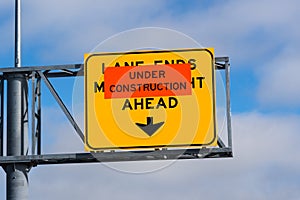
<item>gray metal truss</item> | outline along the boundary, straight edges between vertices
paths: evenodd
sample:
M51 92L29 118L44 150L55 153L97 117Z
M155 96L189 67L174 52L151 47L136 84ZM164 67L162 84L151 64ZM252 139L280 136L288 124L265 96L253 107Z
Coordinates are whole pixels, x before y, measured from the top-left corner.
M41 82L43 81L64 113L78 135L83 141L84 136L82 131L51 83L49 78L69 77L82 76L84 73L82 64L59 65L47 66L24 67L18 68L0 68L0 154L0 165L4 167L9 164L16 163L25 163L29 166L33 166L51 164L89 163L102 162L142 161L151 160L195 159L212 158L221 158L232 157L232 135L231 122L230 99L230 66L228 57L215 57L215 64L216 70L225 70L226 94L227 140L228 141L226 145L220 137L218 139L218 147L211 148L203 147L202 148L170 149L164 148L152 150L128 151L130 150L118 151L109 151L85 153L73 153L51 154L42 154L42 146L41 139L42 135L41 126L42 128L41 112L42 108L41 103ZM25 74L31 82L31 113L32 117L31 122L31 155L19 156L8 156L4 155L3 126L4 121L3 117L4 109L4 83L8 74Z

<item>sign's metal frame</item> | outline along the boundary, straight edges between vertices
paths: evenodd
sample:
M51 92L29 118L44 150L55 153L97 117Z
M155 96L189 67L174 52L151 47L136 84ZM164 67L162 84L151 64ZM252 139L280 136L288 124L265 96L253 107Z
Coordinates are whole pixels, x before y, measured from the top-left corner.
M208 148L203 147L201 148L177 149L167 148L143 151L109 151L85 153L75 153L45 154L42 153L42 135L41 126L42 128L41 112L42 108L41 103L41 82L43 81L74 128L79 137L83 140L84 134L49 80L51 78L83 76L83 64L60 65L48 66L42 66L15 68L0 68L0 165L4 167L9 164L16 163L25 163L30 167L39 165L54 164L84 163L103 162L139 161L152 160L192 159L209 158L219 158L232 157L232 133L231 122L230 99L230 70L229 57L215 57L215 66L216 70L225 70L226 96L226 110L227 132L227 140L226 145L220 137L218 139L218 147ZM31 114L32 118L30 119L31 127L31 154L23 156L6 156L4 150L4 94L5 83L7 76L14 74L25 74L28 80L31 80Z

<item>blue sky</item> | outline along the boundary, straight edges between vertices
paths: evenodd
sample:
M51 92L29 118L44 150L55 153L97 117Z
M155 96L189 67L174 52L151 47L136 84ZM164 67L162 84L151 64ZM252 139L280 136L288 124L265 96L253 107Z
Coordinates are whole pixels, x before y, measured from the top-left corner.
M99 199L105 197L109 199L196 199L202 198L211 199L300 199L300 160L297 155L299 151L300 105L300 83L299 74L300 30L298 23L300 2L295 0L251 0L197 0L185 1L181 0L171 1L150 0L134 1L113 1L87 0L83 1L57 0L47 1L27 0L22 2L22 62L23 66L82 63L84 53L88 52L98 44L111 36L133 28L156 27L171 29L186 34L202 45L215 48L216 56L229 56L231 64L231 75L234 158L228 159L164 162L169 167L150 173L135 174L121 172L115 169L140 169L146 166L157 166L156 162L120 163L108 166L99 164L87 165L44 166L33 168L30 174L30 199ZM49 141L44 141L46 154L56 151L70 152L82 151L83 145L70 126L56 104L50 96L45 94L43 113L43 133ZM1 0L0 5L0 67L13 66L14 26L14 0ZM72 93L66 89L73 86L72 80L54 82L66 102L71 105ZM0 200L5 198L5 175L3 170L0 174Z

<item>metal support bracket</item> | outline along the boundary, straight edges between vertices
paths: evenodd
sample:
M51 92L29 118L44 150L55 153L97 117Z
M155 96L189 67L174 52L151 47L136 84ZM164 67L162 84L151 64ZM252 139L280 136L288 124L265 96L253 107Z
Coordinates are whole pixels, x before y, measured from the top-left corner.
M77 134L78 134L82 141L84 141L84 137L83 133L78 125L71 114L54 88L48 79L44 74L43 72L39 71L38 72L38 73L42 79L45 83L51 93L59 105L70 122L74 128Z

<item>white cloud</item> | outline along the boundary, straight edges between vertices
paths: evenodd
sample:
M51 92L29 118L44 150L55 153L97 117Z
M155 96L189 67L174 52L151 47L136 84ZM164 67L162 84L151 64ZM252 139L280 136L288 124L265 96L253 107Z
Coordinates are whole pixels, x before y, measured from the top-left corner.
M13 28L14 26L12 17L14 16L13 11L14 10L12 1L6 0L0 2L0 42L1 46L0 51L0 67L2 66L6 66L6 67L13 64L13 48L14 44L13 42L14 38L13 33Z
M42 150L43 154L55 153L59 153L66 152L64 153L79 152L84 152L83 143L66 117L61 109L57 106L52 107L44 107L43 110L42 122L43 120L42 132L44 133L42 137Z
M192 9L175 11L169 6L173 4L159 1L128 1L124 2L114 1L105 2L88 0L83 2L66 0L62 1L45 1L29 0L22 3L23 7L23 45L26 50L38 47L38 52L32 52L35 56L39 56L41 61L55 62L66 61L70 62L74 60L78 61L82 61L82 54L92 48L97 44L113 34L132 28L148 26L158 26L175 29L192 36L205 46L213 46L217 48L217 53L222 55L228 54L241 63L242 60L250 60L250 58L257 57L261 58L261 54L267 53L281 40L289 40L291 35L296 39L299 31L296 20L300 15L297 10L299 2L295 0L281 1L272 1L268 0L258 1L227 1L223 3L216 3L206 9ZM57 55L64 55L64 59Z
M204 46L214 46L218 55L229 55L242 66L254 59L261 60L276 47L278 43L284 43L292 38L297 38L299 29L295 20L300 17L297 9L299 2L294 0L283 1L272 1L268 0L258 1L227 1L223 3L216 3L206 9L199 9L193 8L175 11L170 2L152 1L132 1L120 2L112 1L106 2L89 0L84 2L67 0L61 1L45 1L29 0L23 3L23 33L24 37L23 44L26 50L38 48L32 52L33 56L38 58L39 62L55 63L60 62L82 62L82 54L90 50L100 42L112 35L132 28L150 26L158 26L178 30L191 36Z
M299 107L300 97L300 87L299 89L300 81L298 75L300 71L299 67L298 56L293 53L289 54L284 54L274 59L274 61L269 64L266 69L262 70L263 72L260 76L261 81L260 81L258 93L258 97L263 106L269 107L280 107L284 108L289 107L291 108L295 107Z
M24 34L27 39L28 43L32 42L43 47L39 53L42 60L60 60L57 55L65 55L64 61L76 58L77 61L82 61L83 53L90 51L97 44L113 34L128 29L125 27L134 27L143 19L148 18L150 11L156 11L161 8L161 1L141 1L137 2L133 1L128 1L124 2L114 1L105 2L101 1L52 1L44 2L32 0L24 3Z
M122 2L98 2L91 1L79 2L61 1L58 3L52 1L46 2L34 1L32 0L24 4L24 33L28 48L33 43L41 47L38 52L40 59L49 62L82 62L82 56L84 52L88 52L100 42L112 35L132 28L148 26L159 26L178 30L191 36L204 46L212 46L216 48L217 55L229 55L234 62L240 64L234 66L237 67L251 62L260 63L265 63L264 58L269 58L269 54L273 52L278 46L289 41L292 34L295 39L296 37L295 31L298 30L294 18L300 18L296 8L299 2L293 1L283 3L278 1L272 1L272 7L269 0L259 1L228 1L223 4L216 4L206 10L197 11L197 9L180 11L180 15L177 16L173 10L168 9L168 4L159 2L148 1L134 2L130 1ZM136 42L135 40L143 38L136 38L132 43Z
M298 170L300 166L300 160L293 154L300 150L297 145L299 138L299 116L275 116L256 113L245 113L233 117L234 159L214 159L187 161L178 161L166 168L155 172L138 175L118 172L100 164L67 165L57 166L40 166L32 170L30 174L30 189L31 199L68 199L89 199L102 198L117 199L121 198L130 199L140 199L167 198L180 199L185 198L197 200L200 196L204 198L215 199L221 198L226 199L297 199L300 194L298 189L300 174ZM152 163L150 162L117 163L119 168L138 167L142 168ZM70 137L69 143L78 138Z

